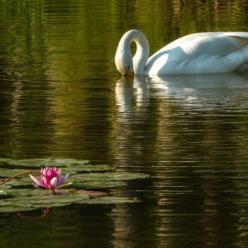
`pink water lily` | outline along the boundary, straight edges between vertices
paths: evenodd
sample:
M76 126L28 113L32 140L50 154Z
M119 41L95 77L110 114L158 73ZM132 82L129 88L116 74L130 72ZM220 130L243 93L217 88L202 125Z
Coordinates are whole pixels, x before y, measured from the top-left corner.
M31 180L32 179L34 186L43 188L47 189L51 189L53 191L55 191L53 190L60 187L66 182L64 181L68 178L69 174L68 174L64 176L61 175L61 169L59 169L55 167L44 167L46 168L41 168L40 175L40 177L35 177L31 175L30 176Z

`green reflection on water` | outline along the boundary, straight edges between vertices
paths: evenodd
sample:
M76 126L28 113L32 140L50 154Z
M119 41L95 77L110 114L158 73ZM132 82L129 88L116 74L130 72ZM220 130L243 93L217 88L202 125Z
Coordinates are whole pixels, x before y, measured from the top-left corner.
M165 88L144 88L127 84L122 90L129 93L130 100L126 106L119 104L115 86L119 75L114 66L113 59L119 38L128 29L139 28L146 34L153 53L166 43L188 33L204 31L231 30L247 31L247 1L242 0L208 1L185 1L185 7L180 6L180 1L148 0L104 0L100 1L70 0L51 1L31 0L11 1L1 0L0 8L0 157L33 157L50 156L89 159L97 162L114 163L122 170L141 171L153 175L152 185L132 185L115 193L125 196L140 193L145 201L139 205L123 205L107 207L73 208L52 211L51 215L43 221L31 219L18 219L8 216L0 220L0 247L37 247L37 242L45 247L156 247L201 247L205 246L226 247L241 247L247 240L246 160L247 140L247 98L244 84L238 87L213 86L213 91L205 89L199 94L201 102L192 98L195 87L190 84L180 88L180 96L186 97L177 99L177 90L171 95ZM207 97L220 90L225 98L221 102Z

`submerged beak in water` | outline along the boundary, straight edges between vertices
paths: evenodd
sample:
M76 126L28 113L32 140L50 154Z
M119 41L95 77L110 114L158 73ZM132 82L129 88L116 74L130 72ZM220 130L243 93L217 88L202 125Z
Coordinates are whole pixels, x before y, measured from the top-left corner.
M127 71L123 76L128 79L133 79L134 77L134 72L130 70L127 70Z

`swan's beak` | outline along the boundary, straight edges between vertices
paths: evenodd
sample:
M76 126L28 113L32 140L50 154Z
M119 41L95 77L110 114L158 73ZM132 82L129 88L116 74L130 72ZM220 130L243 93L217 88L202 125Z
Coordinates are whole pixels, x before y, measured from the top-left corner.
M123 76L127 78L128 79L133 79L134 77L134 72L130 70L127 70L127 71Z

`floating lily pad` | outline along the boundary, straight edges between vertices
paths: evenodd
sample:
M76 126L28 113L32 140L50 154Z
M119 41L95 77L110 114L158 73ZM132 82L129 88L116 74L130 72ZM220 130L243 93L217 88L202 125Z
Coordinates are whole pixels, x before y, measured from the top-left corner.
M86 181L88 182L81 181L73 182L67 186L64 187L67 188L84 189L99 189L101 190L106 189L104 190L118 187L122 187L127 185L127 183L123 181L108 181L104 182L100 181L96 181L92 180L93 181Z
M1 168L0 169L0 174L2 179L7 178L16 176L16 175L26 171L28 170L13 169ZM38 173L38 170L37 171Z
M2 199L6 199L11 198L14 196L12 195L6 190L0 190L0 201Z
M76 203L83 204L122 204L133 203L137 203L141 201L137 198L120 197L106 196L107 197L96 198L88 200L83 200Z
M127 181L132 180L143 179L147 178L147 175L142 173L126 172L107 172L103 173L92 173L82 174L78 174L73 177L75 179L73 180L84 181L105 181L103 182L110 181Z
M142 173L138 173L118 172L106 172L104 173L95 173L79 174L72 176L72 184L67 186L69 188L75 188L82 189L80 188L93 189L105 189L119 187L124 186L126 185L128 181L132 180L143 179L147 178L147 175Z
M113 188L125 186L130 180L144 179L148 177L146 174L114 171L116 169L112 166L106 165L93 165L87 160L66 159L44 158L15 160L17 159L0 158L0 177L2 178L0 181L0 213L7 212L29 211L44 208L60 207L72 204L112 204L133 203L139 200L135 198L109 196L106 190ZM70 174L67 185L57 191L59 194L54 195L48 190L38 188L34 188L28 174L39 175L40 168L45 166L62 168L62 174ZM1 182L5 182L1 186ZM88 188L92 191L87 191ZM8 178L14 178L11 180Z
M6 209L11 209L9 208L18 209L22 209L33 210L42 208L46 208L59 207L69 205L83 200L87 200L90 198L86 195L72 194L57 195L53 195L49 194L49 190L48 193L44 195L44 194L40 195L40 194L29 196L20 195L13 198L1 200L0 208L0 212L6 212Z
M18 159L4 158L0 158L0 163L4 163L16 166L26 166L37 167L49 165L53 164L53 166L55 166L66 167L68 164L73 165L83 165L90 164L90 161L88 160L84 160L68 159L50 158L43 158L25 159Z
M67 174L68 172L71 176L72 174L76 174L79 172L103 172L114 171L115 167L114 166L106 165L93 165L87 160L66 159L48 158L25 159L21 159L21 160L5 158L0 158L0 178L6 177L10 177L17 174L20 169L34 170L38 170L42 167L58 167L63 169L63 173Z

